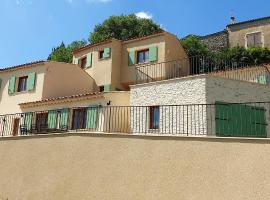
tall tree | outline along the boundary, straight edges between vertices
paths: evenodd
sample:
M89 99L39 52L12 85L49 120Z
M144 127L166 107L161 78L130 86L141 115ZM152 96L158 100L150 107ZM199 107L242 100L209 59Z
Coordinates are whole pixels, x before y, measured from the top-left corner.
M200 40L198 36L194 35L190 35L180 40L181 45L182 45L189 57L203 55L207 55L211 52L210 51L207 47L207 46L203 44Z
M71 63L72 61L72 51L77 48L79 48L87 44L88 43L84 40L78 40L80 41L75 41L70 44L67 47L63 42L57 47L52 49L52 51L48 57L48 60L56 61L61 62Z
M140 37L151 34L156 32L160 32L162 30L161 27L150 19L146 19L137 17L134 13L129 15L111 16L101 24L96 25L93 32L90 33L89 38L89 42L91 43L95 43L111 38L119 39L120 40L124 40L136 37Z

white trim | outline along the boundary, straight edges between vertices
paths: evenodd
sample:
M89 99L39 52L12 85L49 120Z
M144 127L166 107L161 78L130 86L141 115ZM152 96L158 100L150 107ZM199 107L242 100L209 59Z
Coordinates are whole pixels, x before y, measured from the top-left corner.
M249 35L257 33L261 33L261 39L262 47L266 46L265 45L264 42L265 44L264 39L264 35L263 31L259 30L261 31L255 31L249 32L245 34L245 48L249 48L247 46L247 35Z

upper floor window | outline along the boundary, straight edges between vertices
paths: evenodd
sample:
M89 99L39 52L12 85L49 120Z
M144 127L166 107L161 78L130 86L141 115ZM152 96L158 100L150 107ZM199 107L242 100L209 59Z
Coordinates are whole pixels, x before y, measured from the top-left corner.
M103 59L104 57L104 50L100 50L102 51L99 51L99 59Z
M18 85L17 92L22 92L27 90L27 82L28 76L23 76L25 77L19 77L18 81Z
M260 32L256 32L254 33L250 33L246 35L246 46L247 48L254 47L262 47L262 33Z
M137 54L137 64L139 64L149 62L149 49L145 49L145 50L138 51Z
M82 69L86 68L87 61L87 57L84 57L80 59L80 66Z

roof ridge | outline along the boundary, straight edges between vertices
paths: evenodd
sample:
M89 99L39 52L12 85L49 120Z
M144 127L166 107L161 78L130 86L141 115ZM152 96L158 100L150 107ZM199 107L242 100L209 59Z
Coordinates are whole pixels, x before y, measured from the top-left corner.
M0 68L0 72L3 71L14 69L24 67L31 65L33 65L43 63L47 61L41 60L37 60L39 61L35 61L22 64L12 66L8 67Z
M239 22L232 24L228 24L227 27L234 26L234 25L238 25L248 23L258 21L268 19L270 19L270 16L265 16L267 17L262 17L248 20Z
M85 45L79 48L74 49L73 52L74 53L78 52L89 47L99 45L103 43L110 42L112 40L116 40L122 42L124 42L137 39L143 38L151 36L162 33L163 33L167 32L163 30L155 32L154 32L150 34L148 34L141 36L131 38L123 40L117 39L113 37L100 41L101 42L92 43Z

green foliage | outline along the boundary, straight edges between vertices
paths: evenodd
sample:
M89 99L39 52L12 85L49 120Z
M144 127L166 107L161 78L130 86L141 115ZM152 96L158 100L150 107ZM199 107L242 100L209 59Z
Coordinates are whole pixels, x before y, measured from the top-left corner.
M119 39L120 40L124 40L136 37L140 37L154 33L162 30L160 26L152 21L151 19L146 19L138 18L135 14L131 14L129 15L111 16L101 24L96 25L93 32L90 33L89 38L89 42L91 43L95 43L111 38Z
M258 47L254 47L246 49L247 48L241 47L233 47L235 48L231 48L225 49L220 52L216 54L216 57L221 58L219 59L224 59L247 64L252 64L256 65L259 64L266 63L270 62L270 50L266 48Z
M52 49L52 51L48 57L48 60L56 61L61 62L72 63L72 53L74 49L79 48L87 44L88 43L84 40L78 40L80 41L75 41L70 44L66 47L64 43L63 42L57 47Z
M200 41L199 37L194 35L191 35L179 41L185 50L189 57L198 56L205 56L210 54L210 50L208 49L206 45L205 45Z

